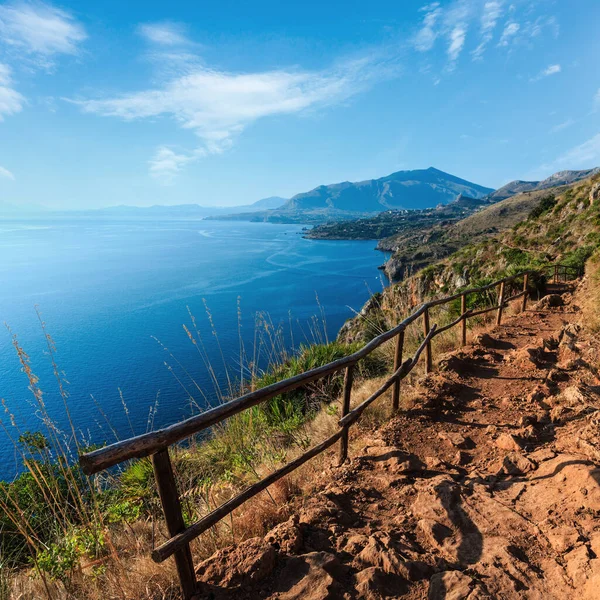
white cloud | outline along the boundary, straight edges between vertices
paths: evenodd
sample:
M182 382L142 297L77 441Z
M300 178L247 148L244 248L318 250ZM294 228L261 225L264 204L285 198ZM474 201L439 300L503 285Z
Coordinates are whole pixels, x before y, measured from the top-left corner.
M166 185L171 184L179 173L182 171L184 166L200 157L202 153L197 152L190 154L179 154L165 146L161 146L156 151L155 155L149 162L149 170L151 176Z
M143 24L138 27L138 33L144 37L148 41L152 43L164 46L171 46L186 45L190 43L185 34L185 29L181 24L173 23L155 23L153 24Z
M200 139L200 146L191 156L176 153L164 145L150 163L151 174L162 176L166 174L175 175L189 162L205 154L215 154L227 150L242 131L257 120L271 116L296 114L341 103L380 79L388 76L395 67L376 61L372 56L346 62L326 71L277 70L253 73L235 73L213 70L197 65L190 65L188 73L170 78L157 87L106 99L72 101L81 106L84 112L130 120L164 117L173 119L183 129L191 130Z
M561 72L561 64L553 64L544 69L534 77L530 78L530 81L534 82L546 77L556 74Z
M503 0L492 0L486 2L484 5L483 13L481 17L481 39L479 44L474 51L473 49L472 55L474 60L480 60L484 54L485 50L493 38L493 32L502 13Z
M416 35L414 39L414 45L417 50L423 52L430 50L434 44L438 34L436 28L439 18L442 12L439 2L435 2L419 9L425 13L421 28Z
M7 169L1 166L0 167L0 178L4 178L9 179L14 181L16 179L15 178L12 172L11 172Z
M555 160L549 164L545 164L540 167L538 171L546 173L564 169L583 169L596 167L600 165L600 132L583 143L572 148L560 156Z
M450 34L450 41L447 52L450 62L453 63L457 60L464 46L467 29L466 24L460 23L453 28Z
M506 24L503 31L501 38L498 45L502 47L508 46L511 41L517 34L521 28L519 23L513 21Z
M76 54L78 50L78 44L85 40L87 36L83 27L69 13L47 4L37 3L16 2L11 4L0 5L0 40L4 45L17 51L37 56L43 66L49 66L49 57L58 54Z
M12 83L11 70L7 65L0 63L0 121L2 121L5 116L11 115L21 111L25 102L24 97L12 87Z
M566 129L572 126L575 122L575 120L571 118L569 118L564 121L558 124L551 128L550 132L552 133L556 133Z

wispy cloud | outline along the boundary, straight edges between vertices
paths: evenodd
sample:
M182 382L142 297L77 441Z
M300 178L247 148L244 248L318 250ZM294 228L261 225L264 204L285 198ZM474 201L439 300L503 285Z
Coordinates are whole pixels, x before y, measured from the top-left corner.
M151 176L165 185L172 184L177 176L187 164L196 160L206 154L201 149L189 154L178 153L166 146L160 146L153 157L149 162L149 171Z
M438 35L437 28L438 22L442 12L439 2L436 2L423 6L420 10L425 13L422 22L421 26L414 39L414 45L417 50L421 52L426 52L432 48Z
M511 41L517 34L521 28L520 24L516 22L512 21L507 23L504 28L498 46L505 47L509 45Z
M54 56L58 54L76 54L82 41L86 39L87 35L82 25L78 23L70 13L47 4L37 3L16 2L0 6L0 42L8 49L14 50L13 55L29 55L40 66L46 68L52 66Z
M0 178L12 180L13 180L14 182L15 178L12 172L11 172L7 169L1 166L0 167Z
M186 34L186 28L182 24L167 22L161 23L153 23L141 24L138 28L138 33L149 42L163 46L180 46L187 45L191 43Z
M557 133L566 129L570 127L574 124L575 124L575 120L571 118L569 118L564 121L552 127L550 130L551 133Z
M5 116L11 115L21 111L25 103L25 98L13 88L13 84L10 69L7 65L0 63L0 122L4 119Z
M554 64L550 65L541 71L535 76L530 78L530 82L534 82L549 76L560 73L562 69L560 64Z
M450 41L447 52L449 60L452 66L455 63L463 49L467 31L467 27L465 23L460 23L453 28L450 34Z
M493 38L493 33L502 14L502 8L503 4L502 0L493 0L485 2L482 16L481 17L481 26L480 30L481 38L479 43L475 50L473 50L472 55L474 60L481 60L487 47Z
M150 163L151 174L168 179L174 177L190 161L204 155L224 152L249 125L263 118L280 115L294 115L335 105L343 102L395 71L395 67L371 56L350 60L324 71L279 70L251 73L235 73L210 69L193 64L185 75L172 77L159 86L106 99L70 100L80 106L84 112L119 118L126 121L162 117L170 118L182 128L193 132L201 142L199 148L190 154L177 153L166 146L161 146Z
M581 169L592 168L600 166L600 133L597 134L580 144L575 146L562 154L551 162L542 165L530 174L535 177L545 177L550 173L566 169Z

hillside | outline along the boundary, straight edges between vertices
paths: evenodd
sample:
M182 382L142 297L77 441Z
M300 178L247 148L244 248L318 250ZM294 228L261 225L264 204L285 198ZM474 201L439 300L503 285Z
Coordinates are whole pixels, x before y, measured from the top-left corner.
M421 228L414 231L403 232L381 240L378 244L378 249L394 253L385 264L385 271L391 281L397 281L418 270L455 252L461 248L479 240L492 237L501 232L512 227L527 217L530 212L548 192L544 190L521 193L486 207L453 223L438 222L428 229Z
M327 185L322 185L307 192L295 195L279 209L258 214L230 214L225 218L235 220L259 220L273 222L302 222L309 223L354 218L391 209L408 210L420 210L434 207L440 204L448 204L461 195L479 199L494 191L431 167L427 169L404 171L400 171L384 177L357 182L344 182Z
M524 181L518 180L512 181L489 194L486 198L493 201L502 200L519 193L530 191L541 190L560 185L566 185L574 183L600 172L600 166L594 169L582 170L569 170L558 172L554 174L542 181Z
M404 264L404 280L384 290L381 295L368 303L359 316L348 321L340 333L340 340L364 340L394 325L412 308L428 298L455 292L466 287L472 287L517 272L553 261L582 267L586 260L600 245L600 173L578 183L519 195L499 203L439 233L440 240L430 240L438 245L427 244L428 257L422 257L411 250L400 248L394 256L412 256L412 265L422 258L428 266L411 269ZM435 248L446 249L456 242L462 244L459 249L436 261L432 256ZM500 221L505 226L498 228ZM507 227L512 220L513 227Z

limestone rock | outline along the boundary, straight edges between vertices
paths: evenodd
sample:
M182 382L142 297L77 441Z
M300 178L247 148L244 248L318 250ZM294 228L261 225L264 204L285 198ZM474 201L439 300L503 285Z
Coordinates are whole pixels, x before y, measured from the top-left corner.
M276 552L274 547L260 538L252 538L235 546L231 546L218 551L211 557L200 563L197 569L198 579L202 582L227 588L246 587L254 584L269 576L275 567L276 559Z
M291 554L295 554L299 552L302 547L303 541L302 531L299 525L299 517L295 515L287 521L276 526L268 532L264 539L276 549L284 553Z
M287 560L278 580L277 591L279 595L275 596L280 600L330 600L339 596L339 585L335 580L334 576L341 566L338 560L334 555L323 552L314 552L293 557Z
M517 438L513 435L508 433L501 433L496 440L496 445L501 449L511 451L517 451L517 452L521 450L521 445Z

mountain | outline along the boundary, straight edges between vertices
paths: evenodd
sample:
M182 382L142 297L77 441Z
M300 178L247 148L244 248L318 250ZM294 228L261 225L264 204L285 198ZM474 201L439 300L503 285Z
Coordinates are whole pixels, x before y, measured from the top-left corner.
M272 196L255 202L250 206L262 209L276 209L282 207L288 200L287 198L283 198L278 196Z
M512 181L491 193L486 197L491 201L499 201L515 195L521 193L544 189L561 185L568 185L592 176L600 172L600 167L584 170L567 170L558 172L554 174L542 181L524 181L518 180Z
M226 207L207 207L196 204L166 205L156 205L145 207L122 205L86 211L77 211L77 214L88 216L98 216L116 218L120 217L127 218L153 218L180 219L184 218L199 219L212 216L223 215L233 212L243 211L250 214L270 208L277 208L285 203L287 199L274 196L256 201L252 204Z
M233 210L228 215L210 217L216 219L263 221L285 223L321 223L334 220L339 221L371 216L376 213L392 209L422 210L450 203L462 195L476 199L483 198L494 190L476 184L431 167L427 169L400 171L381 178L355 182L345 182L320 186L304 193L297 194L279 208L260 212L245 212L237 215Z
M389 209L423 209L449 203L461 194L475 198L480 198L494 191L431 167L427 169L397 172L382 178L362 181L354 183L346 182L320 186L308 192L295 195L287 203L282 206L280 210L298 210L333 209L356 212L379 212Z

